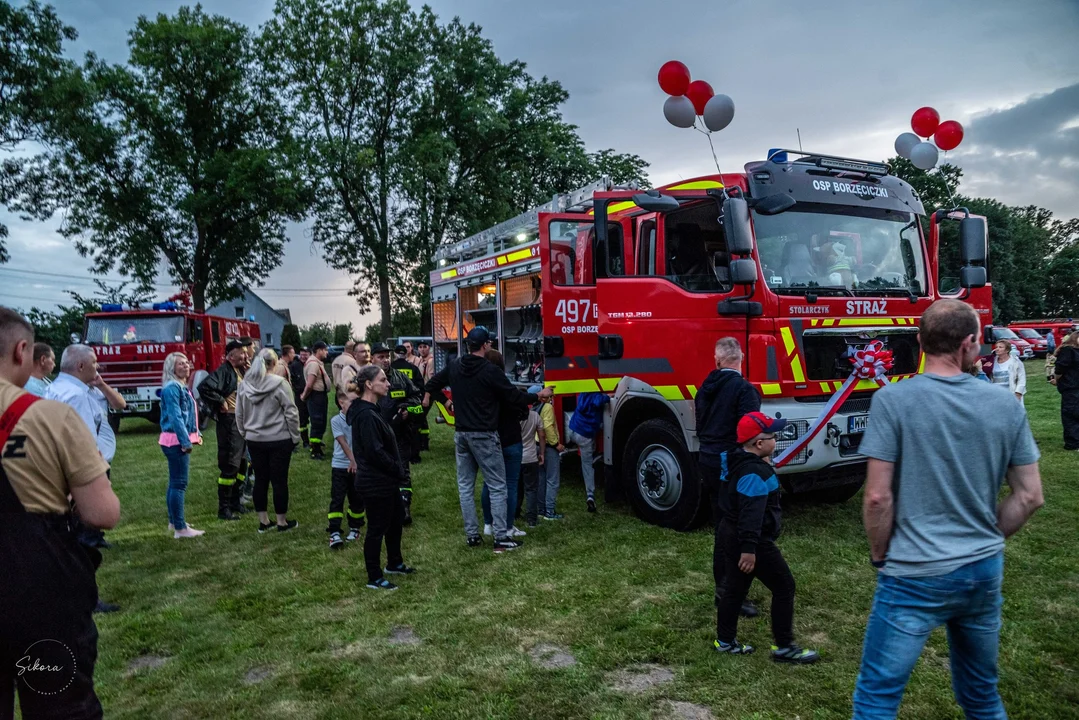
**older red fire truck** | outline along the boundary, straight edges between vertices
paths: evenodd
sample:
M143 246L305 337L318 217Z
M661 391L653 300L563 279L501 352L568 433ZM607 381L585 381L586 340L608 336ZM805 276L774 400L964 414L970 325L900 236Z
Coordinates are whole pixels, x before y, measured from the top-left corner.
M184 297L178 296L166 302L154 303L151 310L126 308L119 305L105 305L102 312L86 314L84 341L94 349L99 362L99 371L103 378L123 396L128 406L122 413L109 412L109 422L116 430L122 417L143 417L156 424L160 417L160 400L164 359L173 352L184 352L194 366L188 382L197 398L197 384L224 360L225 346L229 341L250 336L257 346L260 336L259 324L241 319L219 317L191 311L183 303Z
M876 382L862 380L826 425L814 424L827 402L851 375L851 357L872 342L880 342L893 356L885 382L895 382L919 372L924 363L916 337L918 318L937 297L961 297L978 309L985 327L992 323L985 221L961 209L937 212L927 218L916 192L883 164L817 154L773 150L767 160L746 164L744 173L707 176L646 191L598 182L438 251L431 280L437 367L461 351L461 337L477 324L489 328L505 356L510 380L522 386L541 382L555 390L556 415L566 427L581 392L611 394L601 443L607 487L624 491L639 517L662 526L688 530L706 519L708 506L695 463L697 448L693 403L697 387L714 367L713 348L718 337L736 336L745 351L744 375L760 390L763 410L791 421L777 446L777 454L814 429L818 433L779 472L788 492L812 492L838 500L852 496L863 482L865 459L858 452ZM958 266L945 268L955 292L941 292L938 250L943 228L953 224L948 255L959 256ZM453 419L443 406L438 409L448 423Z

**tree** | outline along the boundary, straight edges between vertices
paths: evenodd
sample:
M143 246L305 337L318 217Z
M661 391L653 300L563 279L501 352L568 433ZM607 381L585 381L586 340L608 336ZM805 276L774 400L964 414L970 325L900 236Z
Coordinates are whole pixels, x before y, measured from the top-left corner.
M297 349L303 346L299 329L296 324L288 323L283 328L281 336L281 340L282 346L286 345L290 345Z
M151 283L163 258L175 283L191 289L195 310L239 295L241 285L257 285L282 260L285 222L303 220L310 193L294 160L287 117L278 106L257 58L250 30L238 23L205 12L182 6L175 16L140 17L130 36L128 66L113 66L89 55L82 75L90 106L40 173L53 179L49 190L55 206L66 209L61 233L74 239L80 253L93 259L95 272L105 272L116 266L143 282Z
M51 346L59 362L63 350L72 342L72 335L82 335L85 324L85 314L102 310L100 303L92 298L81 297L76 293L68 292L74 303L70 305L59 305L55 311L46 311L33 306L24 314L34 328L36 342L45 342Z
M940 208L956 208L956 196L963 173L962 169L954 165L945 163L930 171L918 169L908 160L899 156L895 156L885 162L891 167L892 173L909 183L915 189L928 215Z
M1079 317L1079 247L1079 243L1073 243L1053 257L1047 266L1046 301L1046 311L1049 316L1060 317Z
M302 346L310 348L314 343L319 341L328 342L333 336L333 328L329 323L321 322L317 322L300 329L300 333L302 342Z
M346 324L338 324L333 326L333 344L342 346L352 339L353 330L351 322Z
M24 218L48 218L28 185L29 157L11 157L7 155L30 143L44 143L51 137L57 115L61 115L69 100L65 95L65 80L73 65L62 56L64 41L74 41L77 36L76 31L59 20L53 8L33 0L20 7L15 7L7 0L0 0L0 153L4 154L0 172L0 205L21 213ZM0 222L0 264L9 259L3 240L8 236L8 228Z

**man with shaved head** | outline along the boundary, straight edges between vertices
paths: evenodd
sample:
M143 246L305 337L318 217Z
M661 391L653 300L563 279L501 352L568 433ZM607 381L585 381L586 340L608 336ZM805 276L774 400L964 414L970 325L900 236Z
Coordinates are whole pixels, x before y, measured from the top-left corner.
M16 691L23 717L102 718L102 709L93 688L93 672L97 654L97 632L92 616L97 598L93 552L80 548L73 529L74 520L70 498L82 523L96 528L111 528L119 521L120 507L107 476L108 465L96 448L95 441L75 410L65 404L37 397L23 390L32 370L34 329L16 312L0 306L0 578L0 717L13 717Z

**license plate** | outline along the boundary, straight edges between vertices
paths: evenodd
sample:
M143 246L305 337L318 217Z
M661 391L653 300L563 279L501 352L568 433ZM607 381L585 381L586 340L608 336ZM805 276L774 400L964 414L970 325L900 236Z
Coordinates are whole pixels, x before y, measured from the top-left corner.
M869 415L857 415L848 418L848 433L863 433L866 431Z

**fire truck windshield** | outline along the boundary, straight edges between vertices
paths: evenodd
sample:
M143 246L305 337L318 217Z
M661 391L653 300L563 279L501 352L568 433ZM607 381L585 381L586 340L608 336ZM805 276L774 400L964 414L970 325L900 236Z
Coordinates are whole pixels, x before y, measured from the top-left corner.
M116 345L136 343L169 343L184 342L184 318L180 316L165 316L155 315L147 317L135 317L131 316L110 318L96 317L87 319L86 342L91 345Z
M917 220L913 213L882 209L799 202L792 210L773 216L753 214L754 228L765 281L772 290L780 294L805 294L812 289L851 295L922 295L926 287L926 272Z

